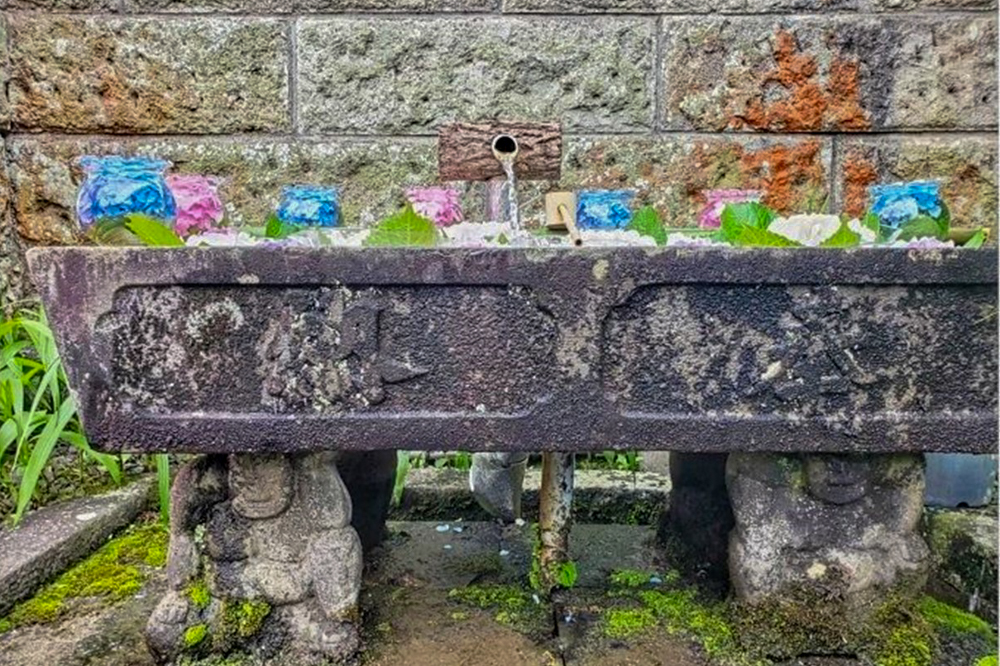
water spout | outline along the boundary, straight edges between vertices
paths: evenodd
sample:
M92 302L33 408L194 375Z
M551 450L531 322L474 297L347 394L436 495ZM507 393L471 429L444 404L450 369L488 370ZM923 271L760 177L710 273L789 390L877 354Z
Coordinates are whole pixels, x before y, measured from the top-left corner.
M506 175L506 179L496 179L488 183L488 215L491 220L508 224L515 233L521 230L514 164L519 152L519 146L516 139L507 133L495 136L492 142L492 151L494 156L500 163Z

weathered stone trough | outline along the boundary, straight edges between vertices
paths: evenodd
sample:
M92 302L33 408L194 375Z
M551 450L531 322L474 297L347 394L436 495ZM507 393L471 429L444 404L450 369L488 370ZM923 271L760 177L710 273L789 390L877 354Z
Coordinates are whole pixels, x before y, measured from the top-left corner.
M905 251L894 249L823 250L539 249L177 249L49 248L32 251L29 259L93 444L105 451L276 452L335 449L593 450L614 447L683 451L990 452L997 442L996 251L988 250Z
M212 649L246 645L261 654L291 644L300 664L349 653L357 647L355 607L362 559L335 451L426 449L579 451L612 448L664 449L691 454L736 454L719 460L717 480L675 479L677 510L714 515L713 502L691 501L689 493L728 487L732 503L729 568L737 595L752 602L815 583L852 606L905 580L919 580L928 553L918 534L923 451L994 453L997 441L997 255L995 250L805 249L253 249L44 248L29 253L30 268L46 305L89 438L102 451L214 453L185 466L174 485L169 592L150 621L149 644L164 660L191 648L191 627L204 626L221 639ZM225 619L246 609L269 618L249 635L232 638ZM570 491L572 467L563 456L550 485ZM212 598L200 606L189 592L204 583ZM682 515L672 523L683 531L698 523ZM549 497L549 521L564 524Z

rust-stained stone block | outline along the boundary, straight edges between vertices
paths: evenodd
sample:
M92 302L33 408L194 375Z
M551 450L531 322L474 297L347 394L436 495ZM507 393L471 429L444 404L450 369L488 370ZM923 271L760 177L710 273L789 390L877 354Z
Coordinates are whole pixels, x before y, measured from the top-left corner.
M664 19L664 126L671 129L797 131L857 131L893 128L985 128L997 125L996 19L992 16L940 16L849 17L841 16L779 18L773 17L688 17Z
M276 205L283 185L298 182L342 185L342 209L347 225L369 224L395 211L402 204L405 187L435 182L437 174L435 145L433 139L400 142L391 140L308 142L281 140L185 140L152 138L140 140L72 139L47 140L21 136L10 141L9 154L14 191L14 211L21 236L42 243L72 243L78 234L74 206L82 175L72 164L76 157L86 154L122 154L157 155L174 162L173 172L214 174L224 177L221 193L229 220L234 224L261 224Z
M15 128L47 131L125 133L221 133L289 130L290 126L287 71L288 25L277 20L224 18L130 19L34 14L11 15L9 28L11 69L10 98Z
M940 179L943 196L951 211L953 225L997 227L997 199L998 195L997 146L995 134L956 137L891 136L877 137L839 137L835 170L835 195L839 208L854 216L864 213L869 205L867 187L874 183L920 179Z
M302 131L374 134L431 134L442 124L453 121L478 122L494 119L561 122L566 131L628 131L649 129L653 122L655 22L652 18L622 17L597 17L568 21L563 18L486 17L482 18L358 19L304 19L298 23L298 93Z
M828 196L828 176L831 171L831 142L823 138L783 138L668 135L659 137L608 137L592 138L572 137L567 140L561 187L566 188L636 188L638 203L654 205L669 225L693 226L704 203L703 190L725 188L763 189L768 204L783 212L821 211Z

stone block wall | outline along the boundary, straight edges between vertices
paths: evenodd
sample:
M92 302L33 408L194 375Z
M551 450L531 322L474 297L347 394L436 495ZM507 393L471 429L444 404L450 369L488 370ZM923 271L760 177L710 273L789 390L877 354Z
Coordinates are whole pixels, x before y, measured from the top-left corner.
M0 194L0 301L7 303L29 291L19 257L31 243L74 243L80 235L72 212L81 175L72 161L84 153L156 154L175 162L175 170L223 175L223 194L233 223L259 223L275 203L281 185L297 181L341 184L347 224L369 224L398 207L405 186L430 183L437 179L435 130L444 121L496 118L562 121L565 133L563 182L526 185L523 195L528 216L538 216L542 191L556 187L634 187L674 225L693 224L704 189L730 187L763 188L770 204L784 211L864 211L867 186L878 181L939 177L957 224L997 226L997 14L995 0L243 0L7 0L3 3L0 114L5 172ZM480 189L470 185L466 202L470 218L479 210Z

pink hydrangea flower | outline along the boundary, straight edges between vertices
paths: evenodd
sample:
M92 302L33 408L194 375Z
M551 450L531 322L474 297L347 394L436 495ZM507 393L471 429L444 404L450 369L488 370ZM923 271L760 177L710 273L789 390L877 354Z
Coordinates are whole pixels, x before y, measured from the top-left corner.
M721 214L726 205L733 203L760 202L762 198L762 192L754 190L726 189L704 190L706 202L699 216L699 226L703 228L717 228L721 226Z
M200 175L169 175L166 180L176 202L176 220L174 226L175 231L181 236L208 231L221 223L224 213L223 205L217 191L222 180L213 177Z
M414 187L408 189L406 193L407 199L417 213L433 221L436 225L444 227L459 223L464 219L460 201L460 194L457 189L448 187Z

